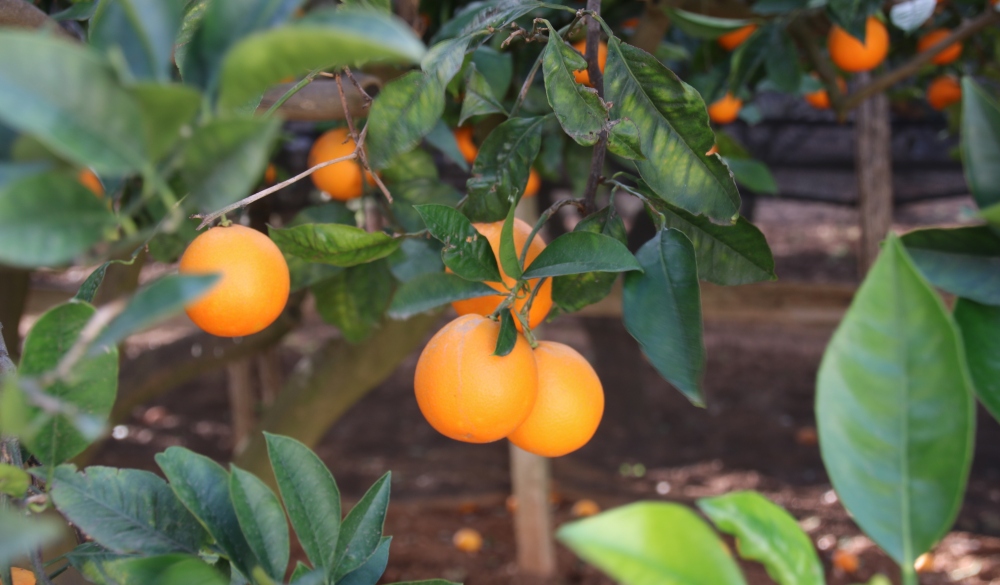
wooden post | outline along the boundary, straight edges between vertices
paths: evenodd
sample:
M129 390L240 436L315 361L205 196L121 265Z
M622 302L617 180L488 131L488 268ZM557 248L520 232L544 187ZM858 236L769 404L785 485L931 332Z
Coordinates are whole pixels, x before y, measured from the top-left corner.
M893 207L891 132L888 99L884 94L880 93L865 100L856 110L855 128L856 132L856 161L859 195L859 212L861 236L858 257L858 267L861 278L865 276L879 253L880 243L891 228ZM864 85L870 82L870 74L864 73L858 76L858 84Z
M253 377L252 358L244 358L231 363L227 367L228 383L227 383L231 417L231 425L233 441L233 454L240 454L245 447L251 431L255 426L255 400L252 383Z
M18 360L20 348L19 326L27 301L30 282L30 271L22 269L0 266L0 309L0 324L6 324L2 329L2 339L5 343L13 360Z

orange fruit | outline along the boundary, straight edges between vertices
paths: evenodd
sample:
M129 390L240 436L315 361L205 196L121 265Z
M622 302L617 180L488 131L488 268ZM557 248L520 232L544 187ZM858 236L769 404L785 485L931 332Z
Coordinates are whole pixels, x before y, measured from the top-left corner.
M917 47L919 52L923 52L942 41L952 33L951 30L942 28L934 30L926 34L919 39ZM953 62L960 57L962 50L962 45L959 43L953 43L945 48L931 59L931 62L937 65L945 65Z
M604 72L607 59L607 45L604 41L600 41L598 48L598 61L599 71ZM591 85L588 71L586 68L573 72L576 82L587 85ZM582 55L586 56L586 39L574 44L572 47Z
M531 168L530 172L523 196L523 198L530 198L535 196L539 191L541 184L541 180L540 176L535 169Z
M218 273L222 276L209 292L186 307L186 312L193 322L209 334L225 337L246 336L262 330L275 321L284 308L288 298L290 286L289 269L281 251L267 236L256 230L238 225L226 227L214 227L196 237L187 248L180 260L179 269L180 274Z
M859 558L855 554L843 549L838 549L834 552L832 560L833 565L842 571L849 574L853 574L858 571L860 563Z
M373 182L370 176L366 177L362 167L356 159L342 161L325 167L314 172L311 176L316 187L330 195L333 200L346 201L360 197L363 191L363 182L366 178L369 183ZM335 128L324 133L314 143L307 158L309 167L349 155L355 151L355 143L351 137L347 128Z
M808 93L804 95L805 100L816 109L830 109L830 99L826 89L821 89L814 92ZM837 80L837 85L841 92L842 93L846 93L847 89L846 83L843 79L838 77Z
M571 516L579 518L592 516L598 514L601 510L599 505L591 499L583 499L576 502L571 509Z
M452 540L455 548L463 552L475 553L481 550L483 543L483 537L477 530L470 528L462 528L455 532Z
M828 48L832 61L842 70L850 72L860 72L872 70L884 61L889 49L889 36L886 28L876 17L868 17L866 24L865 42L863 43L838 26L834 26L831 30L828 37Z
M933 554L929 552L925 552L916 559L914 563L914 568L917 573L924 573L932 571L934 567L934 558Z
M736 120L743 103L741 99L734 97L732 94L728 93L721 98L708 106L708 113L711 121L720 124L728 124Z
M11 570L13 585L36 585L36 578L33 572L22 568L12 567ZM2 585L4 581L0 580L0 585Z
M503 301L503 297L491 295L452 302L452 306L459 315L475 314L489 316ZM529 327L533 329L543 322L552 306L551 287L552 279L548 278L541 286L528 314ZM488 240L499 265L500 238L503 222L473 223L476 230ZM522 220L515 218L514 233L514 241L519 257L533 228ZM529 265L541 252L546 246L540 235L536 235L529 246L524 264ZM512 304L513 312L519 312L529 299L527 294ZM515 279L507 276L501 265L500 272L506 287L514 286ZM485 283L506 295L507 289L499 283ZM527 281L532 289L537 285L538 279ZM515 317L515 325L521 330L520 320Z
M459 150L467 162L472 164L478 154L478 148L473 140L473 129L469 126L465 126L454 129L454 136Z
M750 37L758 28L756 24L750 24L720 36L717 40L718 44L728 51L733 51Z
M269 163L266 168L264 174L264 183L268 185L272 185L276 183L277 179L277 169L273 163Z
M538 378L534 355L527 341L519 334L512 352L502 357L493 355L500 330L500 323L478 315L463 315L447 324L432 337L418 359L414 382L415 395L421 412L433 428L449 438L470 443L486 443L502 439L512 432L527 418L537 397Z
M538 375L538 395L534 406L527 418L508 438L516 446L526 451L545 457L560 457L581 448L592 438L602 418L604 407L604 395L602 385L596 373L583 356L570 347L557 342L540 341L534 353Z
M99 198L103 197L105 193L103 186L100 180L92 170L86 168L79 171L77 175L77 180L84 186L95 194Z
M954 103L960 102L962 95L962 90L959 81L953 77L945 75L936 78L929 84L926 95L928 103L936 110L942 110Z

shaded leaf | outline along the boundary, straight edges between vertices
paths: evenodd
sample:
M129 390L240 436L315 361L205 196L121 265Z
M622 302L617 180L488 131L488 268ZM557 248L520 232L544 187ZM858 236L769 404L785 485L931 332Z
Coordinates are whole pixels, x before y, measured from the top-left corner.
M552 292L553 300L561 310L568 312L574 312L590 304L598 302L609 294L617 277L617 273L599 272L584 273L557 277L553 279ZM613 237L623 244L627 244L627 232L621 217L616 214L613 206L609 206L584 218L574 227L574 231L588 231Z
M518 333L515 323L515 319L512 314L510 309L505 308L500 313L500 329L497 341L493 355L503 357L509 354L513 349L516 344Z
M469 165L458 148L454 134L443 121L439 119L431 130L426 136L426 142L438 150L464 171L469 171Z
M567 275L588 272L613 272L642 271L643 267L623 243L613 237L587 231L575 231L560 236L550 243L546 247L525 270L523 275L526 279Z
M427 204L414 207L423 219L431 235L443 243L442 258L445 265L459 276L468 280L497 282L501 281L499 270L494 253L487 239L480 234L468 219L455 209L443 205Z
M401 240L382 232L369 232L351 225L328 223L317 224L311 223L285 229L271 228L268 233L282 251L312 262L319 262L344 267L354 266L383 258L394 252L400 246Z
M962 80L962 113L960 139L963 165L968 186L979 207L984 209L990 206L1000 203L1000 104L991 96L971 77L965 76Z
M465 83L465 92L458 124L463 125L467 119L473 116L495 113L508 114L503 106L494 96L491 88L487 80L476 68L475 63L471 63L468 68Z
M142 123L143 137L148 155L151 160L158 160L169 152L186 131L201 107L202 101L201 94L189 86L179 84L139 83L129 87L129 91L137 103L142 115Z
M501 52L487 45L479 47L473 52L471 61L488 82L492 95L501 100L506 96L510 88L513 77L513 58L510 52Z
M699 14L676 8L667 8L666 12L682 31L696 38L713 39L751 24L753 21L746 19L736 19L715 17Z
M382 537L378 546L374 552L365 560L363 564L337 581L337 585L374 585L380 579L384 572L388 562L389 553L392 537Z
M499 294L496 290L481 282L467 280L454 274L437 272L418 276L404 283L398 287L387 314L394 319L406 319L412 316L459 300Z
M1000 236L984 225L950 229L933 228L911 231L900 238L911 258L924 276L934 285L953 294L986 304L1000 305Z
M317 310L323 320L338 327L346 340L355 343L359 343L368 337L378 325L392 298L394 280L385 260L382 260L347 268L335 275L315 285L311 289L316 300Z
M175 38L183 17L183 6L182 2L154 0L105 0L100 2L89 24L88 30L89 44L106 52L116 51L124 58L132 75L139 79L151 79L163 82L170 80L173 64L172 58Z
M506 217L515 195L523 194L530 172L531 165L538 154L541 144L541 133L546 117L508 119L496 127L487 137L481 146L472 169L472 177L467 181L468 199L463 211L471 220L486 222L502 220Z
M123 584L138 583L145 585L230 585L230 580L197 556L174 554L152 557L111 561L107 565L108 572Z
M81 285L76 295L74 295L73 300L87 303L91 303L105 276L108 267L113 264L126 265L132 265L142 248L138 248L133 253L129 260L110 260L103 263L90 274Z
M410 150L437 125L444 110L444 85L435 77L415 70L386 84L372 104L369 118L366 145L369 161L374 168L381 168L390 162L396 155Z
M630 119L624 117L624 119L613 121L610 127L608 138L608 150L614 154L630 160L645 160L646 157L642 154L638 128Z
M980 304L970 300L959 298L954 307L954 318L959 326L966 354L966 359L974 386L979 399L996 420L1000 420L1000 307Z
M778 194L778 185L769 169L763 162L749 158L738 158L724 157L723 159L731 171L737 183L756 193L767 194Z
M29 517L23 514L4 508L0 508L0 566L8 566L13 560L21 558L27 555L33 550L56 542L62 534L62 526L60 522L52 518L42 517Z

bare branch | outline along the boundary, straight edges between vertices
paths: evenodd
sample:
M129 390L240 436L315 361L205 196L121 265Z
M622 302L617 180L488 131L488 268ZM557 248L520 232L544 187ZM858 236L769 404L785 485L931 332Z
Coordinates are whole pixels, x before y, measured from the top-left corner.
M603 76L598 57L598 51L600 40L600 25L596 19L588 15L585 20L587 28L586 51L586 57L588 64L588 74L590 83L598 93L599 97L603 100L604 96ZM587 212L592 212L595 207L596 192L600 181L607 150L608 133L605 128L601 133L593 151L589 176L583 199ZM588 11L595 15L600 15L601 0L588 0L587 5Z
M385 185L375 172L373 172L367 159L367 156L363 146L364 131L360 136L354 124L353 118L350 113L340 74L335 74L335 80L341 102L350 133L356 145L355 153L357 154L363 167L375 181L377 185L390 203L394 202L391 194ZM364 129L367 130L367 123Z

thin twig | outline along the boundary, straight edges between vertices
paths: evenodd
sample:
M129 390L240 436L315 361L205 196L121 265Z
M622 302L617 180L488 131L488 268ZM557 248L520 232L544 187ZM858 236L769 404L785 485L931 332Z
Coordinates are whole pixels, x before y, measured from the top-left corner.
M349 67L344 67L344 71L345 73L352 83L357 89L364 99L366 104L366 108L373 102L373 98L369 95L353 75Z
M509 115L509 118L513 118L522 105L542 63L543 51L536 60L523 84ZM573 21L568 25L559 31L563 39L567 38L572 30L583 15L583 11L577 11ZM536 23L542 19L535 19Z
M54 585L45 571L44 565L42 561L42 552L40 548L37 548L32 551L30 556L32 564L37 580L40 585Z
M600 25L595 17L600 15L601 0L588 0L587 5L588 14L585 21L587 26L586 57L588 64L588 75L591 86L595 89L602 101L604 97L603 76L598 58L598 50L600 39ZM596 191L600 181L606 155L608 136L608 129L602 129L592 155L590 171L583 199L587 212L592 212L595 208Z
M335 80L337 85L338 91L350 133L356 144L356 152L363 167L375 181L377 185L385 196L389 203L394 202L391 194L378 175L372 170L367 158L363 145L363 140L364 130L360 136L354 124L353 118L350 114L340 75L336 73ZM364 129L367 130L367 123Z
M317 69L312 71L296 84L288 90L266 110L262 117L269 117L281 107L284 103L307 85L312 82L321 71L321 69Z

